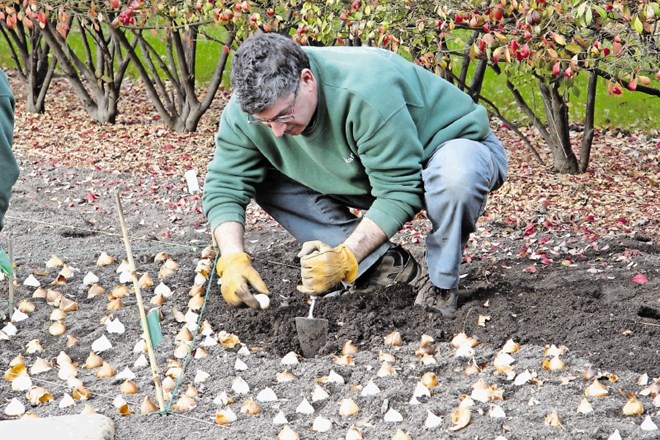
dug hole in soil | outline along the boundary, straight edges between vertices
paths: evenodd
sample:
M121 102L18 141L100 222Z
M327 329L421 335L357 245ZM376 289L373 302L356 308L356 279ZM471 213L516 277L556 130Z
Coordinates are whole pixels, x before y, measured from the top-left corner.
M633 208L610 203L606 209L642 212L626 224L587 216L591 201L564 207L562 188L578 188L598 198L599 188L588 188L600 172L618 180L606 166L607 157L594 157L594 175L587 177L554 176L540 196L528 176L528 157L506 131L498 131L511 152L510 181L490 198L488 210L466 248L457 317L448 321L413 306L414 294L409 286L391 286L372 293L320 298L314 316L329 320L328 341L316 358L302 358L293 320L306 315L310 306L296 290L300 276L295 257L300 245L256 206L249 206L246 246L271 293L271 307L262 311L229 308L222 299L212 270L207 280L203 250L211 243L198 194L189 195L182 169L148 168L149 154L189 154L201 178L211 153L216 111L197 134L174 141L174 149L158 150L170 133L161 133L160 143L135 153L135 169L124 154L111 159L100 133L110 133L112 145L126 145L141 134L129 116L122 116L117 127L97 127L83 143L89 154L67 153L69 131L37 138L32 128L55 123L50 115L24 115L19 105L15 148L22 170L0 240L4 250L11 243L16 266L15 301L26 313L6 316L0 328L0 365L6 374L23 362L31 382L1 380L2 419L33 415L44 417L94 411L114 419L118 439L194 439L275 438L288 428L304 439L364 438L371 439L409 438L604 439L651 439L660 438L660 348L660 292L658 230L657 191L652 187L626 199ZM163 339L154 350L170 414L139 414L145 397L158 403L141 336L140 318L133 286L117 271L126 254L113 198L119 190L139 276L154 280L140 288L147 309L160 308ZM422 262L428 221L421 215L393 238ZM56 300L34 297L39 290L58 292L78 305L59 318L67 329L56 337L49 332L61 306ZM106 337L112 347L96 352L115 371L115 376L97 378L100 368L85 368L93 346ZM657 158L656 140L629 143L628 149ZM53 398L33 405L28 392L39 386ZM72 113L66 126L85 127L85 115ZM629 401L639 401L644 411L624 416ZM90 296L90 272L105 292ZM156 120L144 123L144 133L163 129ZM7 306L8 281L0 282L3 309ZM96 264L103 251L115 259L105 267ZM127 380L138 386L135 394L121 393ZM17 401L24 406L24 414L11 413ZM389 343L395 331L401 336L401 345ZM91 392L86 400L80 398L80 386ZM50 368L34 368L40 357ZM458 344L458 334L475 344ZM357 405L348 413L347 398ZM86 161L98 153L104 160ZM64 264L54 266L53 254ZM195 143L194 154L184 149Z

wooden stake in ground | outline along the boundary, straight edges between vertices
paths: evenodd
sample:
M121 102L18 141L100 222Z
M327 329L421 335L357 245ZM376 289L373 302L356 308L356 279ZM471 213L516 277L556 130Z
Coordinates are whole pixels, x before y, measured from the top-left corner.
M8 275L8 279L9 283L8 287L9 291L9 297L8 314L11 319L13 313L14 301L14 285L15 277L13 269L14 264L13 255L12 243L10 241L8 244L8 255L9 259L12 269Z
M115 196L116 204L126 250L129 269L136 296L137 303L139 310L142 329L145 337L149 360L156 392L156 396L161 412L165 412L165 404L163 396L159 370L156 361L146 315L137 277L132 251L121 204L119 192L115 192Z
M8 253L4 253L0 247L0 275L5 275L8 281L8 306L4 311L0 310L0 322L5 320L5 318L11 318L13 313L14 299L14 283L15 277L13 271L13 255L11 241L8 246Z

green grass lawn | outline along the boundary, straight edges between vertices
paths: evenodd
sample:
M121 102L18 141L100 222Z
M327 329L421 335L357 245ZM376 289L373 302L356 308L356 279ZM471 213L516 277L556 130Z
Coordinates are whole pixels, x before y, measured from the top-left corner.
M647 132L657 130L660 117L660 100L656 97L624 90L621 96L610 96L605 89L605 81L600 79L596 103L596 126L602 128L622 128ZM508 119L520 124L526 124L526 119L507 89L504 75L498 76L489 69L481 94L493 102ZM211 76L221 49L216 42L201 37L198 41L197 60L197 83L203 86ZM583 92L579 97L571 96L571 118L573 122L582 122L584 115L585 97ZM532 105L539 115L542 115L542 105L535 85L532 81L522 92L528 102ZM5 40L0 37L0 66L11 69L15 67ZM207 29L213 38L223 41L224 29L219 27ZM78 34L72 32L69 38L76 50L83 49ZM165 48L164 40L149 35L148 39L160 50ZM577 84L580 89L586 90L587 77L583 74L578 77ZM129 67L127 76L137 78L136 70ZM225 83L227 85L228 69L225 70Z
M598 83L595 114L595 126L601 128L623 128L627 130L649 132L657 130L660 117L660 101L657 97L624 89L622 95L616 96L609 95L606 88L606 81L600 78ZM506 78L504 74L499 75L488 69L485 79L482 94L495 103L504 116L516 122L525 124L528 120L516 103L506 85ZM576 81L576 85L583 92L578 96L570 96L570 117L573 122L580 122L584 119L586 91L588 79L587 74L581 74ZM544 117L541 99L536 83L531 80L527 87L521 87L521 92L528 104L533 107L537 115Z

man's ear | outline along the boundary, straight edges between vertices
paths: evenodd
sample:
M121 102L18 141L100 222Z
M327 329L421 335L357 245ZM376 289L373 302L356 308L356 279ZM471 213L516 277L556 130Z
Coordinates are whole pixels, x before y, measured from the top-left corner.
M304 68L301 72L300 78L302 83L316 82L313 72L308 68Z

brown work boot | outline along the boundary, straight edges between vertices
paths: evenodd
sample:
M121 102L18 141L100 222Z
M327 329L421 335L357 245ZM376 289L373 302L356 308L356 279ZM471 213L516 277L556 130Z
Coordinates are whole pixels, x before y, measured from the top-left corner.
M396 245L390 249L370 268L356 280L354 284L349 290L350 293L371 293L379 287L384 287L395 284L411 283L419 273L420 267L410 253L408 253L401 245Z
M412 283L414 289L417 293L415 304L421 306L427 311L440 314L446 318L453 319L457 310L458 300L458 291L456 288L450 289L441 289L432 284L427 271L423 270L418 278Z

